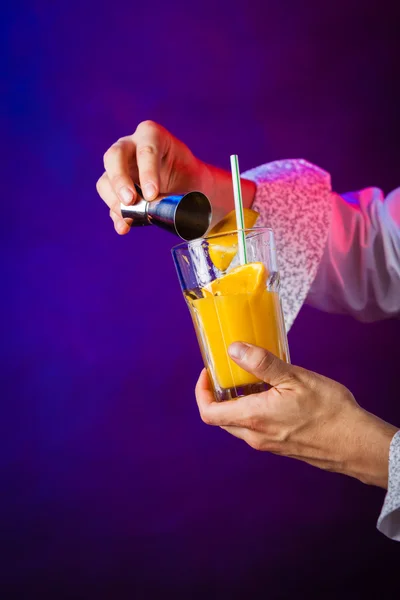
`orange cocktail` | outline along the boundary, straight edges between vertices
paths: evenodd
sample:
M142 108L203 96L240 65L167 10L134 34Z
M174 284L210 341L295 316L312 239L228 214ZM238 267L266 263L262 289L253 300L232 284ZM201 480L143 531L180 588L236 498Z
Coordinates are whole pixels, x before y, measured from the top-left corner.
M230 344L236 341L242 341L266 348L283 360L287 361L287 348L279 296L276 291L269 291L266 286L267 273L263 263L252 263L236 269L202 289L204 297L193 299L187 294L187 299L205 362L208 366L217 382L219 388L226 389L253 384L259 381L255 376L243 370L229 357L227 350Z
M211 237L187 244L187 254L180 245L174 251L174 257L185 296L195 327L204 362L210 376L217 399L222 400L266 389L266 385L251 374L243 370L229 357L228 350L231 343L238 341L250 343L267 349L283 360L289 361L287 340L279 293L279 277L276 266L272 232L268 229L254 228L246 232L247 255L252 259L247 265L235 265L237 234L231 233L226 236ZM224 272L217 267L225 267Z

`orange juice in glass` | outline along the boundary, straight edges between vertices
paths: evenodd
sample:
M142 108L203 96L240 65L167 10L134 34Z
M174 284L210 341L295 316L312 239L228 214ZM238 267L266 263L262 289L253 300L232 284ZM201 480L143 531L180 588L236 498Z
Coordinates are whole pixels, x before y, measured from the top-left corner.
M289 352L279 293L279 278L273 232L266 228L245 229L247 264L240 266L238 255L238 231L218 234L176 246L172 251L182 289L192 317L204 362L212 382L216 399L220 401L234 398L268 389L268 385L242 369L228 356L229 345L236 341L248 342L267 349L284 361L289 362Z

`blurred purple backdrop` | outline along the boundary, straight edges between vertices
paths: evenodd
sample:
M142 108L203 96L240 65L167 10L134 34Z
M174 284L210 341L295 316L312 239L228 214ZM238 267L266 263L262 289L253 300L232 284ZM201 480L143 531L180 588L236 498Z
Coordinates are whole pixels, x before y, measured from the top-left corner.
M384 493L340 476L321 472L298 462L255 452L218 429L208 428L199 421L192 390L202 364L190 320L180 293L169 250L175 239L163 231L139 230L122 239L114 233L105 207L96 196L95 183L102 170L102 153L117 137L131 132L145 117L157 120L182 139L203 159L227 168L229 153L239 152L243 169L281 157L305 157L330 171L337 192L376 184L387 191L400 185L399 164L398 20L394 1L337 0L333 2L228 1L191 3L30 1L9 5L2 22L3 66L1 111L3 184L2 253L3 279L2 410L1 495L3 598L274 598L367 598L374 582L379 599L394 593L400 548L374 530ZM293 361L348 384L362 405L399 425L399 322L363 325L345 317L326 315L305 307L289 335Z

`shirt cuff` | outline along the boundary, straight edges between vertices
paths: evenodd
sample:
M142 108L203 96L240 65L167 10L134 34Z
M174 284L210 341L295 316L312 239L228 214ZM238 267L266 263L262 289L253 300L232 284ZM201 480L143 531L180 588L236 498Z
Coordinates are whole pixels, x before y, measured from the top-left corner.
M396 541L400 541L400 429L394 436L390 445L389 462L389 476L388 491L386 495L382 510L377 523L378 530L388 537Z
M289 330L306 298L314 279L325 248L331 219L331 188L330 175L316 166L302 159L277 161L263 165L242 174L243 178L256 182L257 189L252 208L261 214L256 225L270 228L274 231L281 281L280 293L287 332Z

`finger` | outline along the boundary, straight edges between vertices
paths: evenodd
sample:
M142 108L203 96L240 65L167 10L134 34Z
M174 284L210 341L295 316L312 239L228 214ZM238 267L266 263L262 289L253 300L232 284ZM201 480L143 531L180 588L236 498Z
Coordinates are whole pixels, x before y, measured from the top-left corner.
M200 375L199 379L196 385L195 392L197 402L201 418L206 424L219 426L240 425L245 422L248 409L243 402L244 398L240 399L221 402L216 402L212 389L210 379L205 368Z
M132 221L132 219L124 219L115 214L116 213L111 210L110 211L110 216L113 221L116 232L120 235L124 235L130 232L130 225Z
M129 205L136 200L137 195L134 186L130 173L129 166L133 156L134 159L136 152L136 147L132 137L126 137L119 140L108 149L104 156L104 166L113 190L123 204Z
M250 344L239 342L235 342L228 348L229 354L234 361L245 370L253 374L258 378L273 386L275 386L282 382L292 371L293 367L278 358L270 352L262 348Z
M120 201L118 197L115 193L113 189L107 174L106 171L99 179L96 185L97 191L100 196L110 209L117 216L122 220L122 216L120 208Z
M213 393L210 379L207 370L204 368L201 372L195 388L195 393L197 402L199 402L199 398L200 398L202 406L209 406L215 403L215 398Z
M110 217L113 221L115 229L119 235L123 235L129 232L133 221L131 218L123 218L121 212L119 199L116 195L109 181L107 173L103 173L96 184L97 190L100 196L110 208Z
M235 437L243 440L247 442L248 443L247 439L249 435L249 430L243 427L229 426L221 426L221 430L222 429L226 431Z
M136 144L136 158L139 174L140 183L145 199L150 201L155 199L158 195L160 191L160 179L161 161L164 150L165 130L151 121L145 121L139 125L134 135L134 139Z

